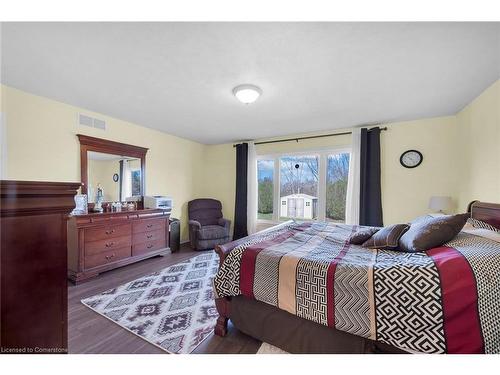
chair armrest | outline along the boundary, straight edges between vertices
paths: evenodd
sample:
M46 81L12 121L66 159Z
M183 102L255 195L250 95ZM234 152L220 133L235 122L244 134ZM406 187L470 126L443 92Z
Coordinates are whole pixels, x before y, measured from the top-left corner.
M219 225L224 227L228 229L230 228L231 222L230 220L224 218L220 218L218 221L218 223Z
M201 229L201 223L195 220L189 220L189 226L193 228L194 229Z

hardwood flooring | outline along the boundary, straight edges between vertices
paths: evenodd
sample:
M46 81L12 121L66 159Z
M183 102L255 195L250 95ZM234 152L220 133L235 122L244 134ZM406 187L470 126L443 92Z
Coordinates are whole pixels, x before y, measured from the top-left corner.
M182 245L179 252L162 257L156 257L101 274L96 278L76 286L72 283L68 283L68 338L69 352L73 354L82 353L105 354L118 353L167 354L162 350L105 318L99 315L83 305L80 300L97 294L103 291L131 281L144 275L164 268L200 254L186 245ZM206 339L193 353L208 353L229 354L233 353L250 354L256 353L261 344L261 342L242 333L230 325L228 335L223 338L213 335Z

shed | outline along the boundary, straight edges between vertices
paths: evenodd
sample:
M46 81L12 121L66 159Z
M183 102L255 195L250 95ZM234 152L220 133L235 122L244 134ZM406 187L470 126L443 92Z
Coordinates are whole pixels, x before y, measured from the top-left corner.
M280 216L285 217L305 219L315 219L317 216L317 206L318 198L307 194L300 194L295 194L284 196L280 198Z

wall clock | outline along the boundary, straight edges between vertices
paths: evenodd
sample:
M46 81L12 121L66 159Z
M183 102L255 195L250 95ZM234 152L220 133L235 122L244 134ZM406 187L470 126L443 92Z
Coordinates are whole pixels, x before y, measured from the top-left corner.
M113 180L114 182L118 182L119 179L119 175L115 173L113 176Z
M416 150L408 150L404 152L403 152L400 157L400 161L401 165L407 168L414 168L418 166L422 163L423 159L423 157L422 153Z

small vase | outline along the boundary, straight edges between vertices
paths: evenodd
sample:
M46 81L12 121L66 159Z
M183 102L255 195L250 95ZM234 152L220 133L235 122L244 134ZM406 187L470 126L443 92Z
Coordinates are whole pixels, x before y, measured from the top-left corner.
M74 198L75 203L75 207L71 214L74 215L78 215L87 214L88 212L88 198L86 194L76 194Z

